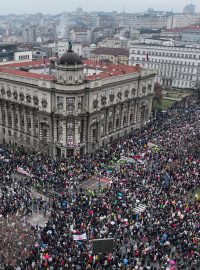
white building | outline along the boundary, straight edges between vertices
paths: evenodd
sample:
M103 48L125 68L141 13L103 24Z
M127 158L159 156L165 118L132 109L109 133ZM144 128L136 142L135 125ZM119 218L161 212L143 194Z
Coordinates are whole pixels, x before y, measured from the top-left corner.
M182 36L181 40L187 43L198 44L200 43L200 26L195 26L197 27L193 27L186 29L185 28L182 32Z
M70 31L70 38L73 43L78 43L83 44L87 43L90 44L92 40L92 31L88 29L79 28L75 28Z
M47 46L47 48L51 50L51 56L59 55L57 56L60 57L67 51L68 45L66 41L55 41L57 42L49 43ZM78 54L80 57L85 58L89 58L90 53L90 49L89 45L85 44L75 43L73 43L73 48L74 52Z
M162 29L166 28L167 22L167 16L163 16L147 15L143 15L145 16L141 16L140 19L141 23L140 21L141 28L154 29Z
M200 13L191 14L187 13L189 14L174 14L168 17L167 20L167 29L180 28L196 24L200 23Z
M128 39L124 38L107 38L99 42L98 43L98 47L111 48L123 48L127 49L128 47Z
M147 38L141 37L139 41L142 43L152 45L157 45L170 46L174 46L174 40L170 39L160 38Z
M164 46L144 44L139 44L131 43L130 48L129 63L133 65L138 64L145 68L156 69L157 71L156 81L165 86L173 87L186 88L196 88L197 81L200 75L200 47L174 46Z
M119 27L125 27L129 28L140 29L141 25L140 24L140 17L135 15L131 13L124 13L120 14L117 18L117 20L116 25L117 23Z
M17 51L19 52L15 52L14 55L14 61L24 61L28 60L32 61L32 51Z

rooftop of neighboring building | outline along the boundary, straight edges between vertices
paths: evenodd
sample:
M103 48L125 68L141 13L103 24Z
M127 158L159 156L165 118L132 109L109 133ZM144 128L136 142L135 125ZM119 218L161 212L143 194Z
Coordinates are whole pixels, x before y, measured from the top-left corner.
M184 31L200 31L200 25L190 25L192 26L182 27L184 28L179 28L167 29L163 30L163 33L167 32L170 33L170 32L173 33L180 33L178 32L182 33Z
M86 32L90 29L84 28L74 28L70 31L73 31L77 33L78 32Z
M95 70L93 75L85 76L85 79L89 81L94 81L100 79L106 79L111 77L124 75L127 74L139 72L139 71L143 69L139 66L133 66L118 64L109 64L105 62L99 62L92 60L85 60L83 64L85 68L91 69ZM36 61L20 62L4 63L0 64L0 73L8 74L23 77L42 80L53 81L55 80L55 76L51 75L47 75L30 72L28 72L28 69L38 68L40 67L44 67L44 63L43 60L38 60ZM48 64L49 66L51 61L50 59L46 59L47 66ZM100 70L101 72L97 74L96 75L96 70ZM27 68L27 71L21 70L23 68Z
M115 48L103 47L99 47L101 48L97 48L90 52L95 54L98 55L104 54L107 55L111 55L115 56L124 55L128 57L129 55L129 51L125 49L121 48Z
M22 77L30 78L33 79L44 80L51 81L55 80L55 77L50 75L39 74L35 73L28 72L16 69L11 69L7 67L0 67L0 73L8 74L17 76Z
M18 62L16 61L17 62L14 61L6 63L8 62L2 62L0 63L0 67L3 67L12 69L29 68L39 67L44 66L44 60L36 60L32 61L23 61ZM49 65L50 64L50 60L48 59L46 59L45 62L46 65Z
M86 60L85 59L84 64L86 68L94 69L94 74L89 76L86 76L86 79L90 81L101 79L104 79L116 76L118 76L133 73L138 72L143 69L139 66L133 66L118 64L108 64L104 62L99 62L92 60ZM103 72L96 74L95 74L95 70L100 70Z

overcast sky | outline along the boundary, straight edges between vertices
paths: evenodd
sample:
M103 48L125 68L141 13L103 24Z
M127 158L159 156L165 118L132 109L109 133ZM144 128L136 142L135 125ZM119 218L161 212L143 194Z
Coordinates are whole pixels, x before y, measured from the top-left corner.
M89 11L95 10L110 11L116 10L117 11L122 11L124 6L125 12L138 12L145 11L149 8L153 8L156 10L166 10L170 11L173 9L174 12L178 12L182 11L184 6L190 2L190 0L140 0L142 1L134 0L0 0L0 14L17 13L15 14L28 13L34 13L38 12L47 13L54 13L52 14L60 13L64 11L72 11L81 6L84 10ZM193 0L192 3L196 5L196 11L200 12L200 0Z

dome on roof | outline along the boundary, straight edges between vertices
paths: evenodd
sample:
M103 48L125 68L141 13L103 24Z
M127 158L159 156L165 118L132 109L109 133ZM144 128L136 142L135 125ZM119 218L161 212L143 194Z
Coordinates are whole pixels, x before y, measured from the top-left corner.
M59 65L67 65L65 66L72 65L78 65L82 64L82 62L79 56L72 50L68 50L68 51L64 53L61 57L59 61Z

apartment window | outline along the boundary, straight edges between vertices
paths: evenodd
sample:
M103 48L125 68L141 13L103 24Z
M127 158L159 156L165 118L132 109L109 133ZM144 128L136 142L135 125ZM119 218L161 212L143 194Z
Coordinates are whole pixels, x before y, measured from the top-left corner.
M193 59L196 59L196 55L193 55Z
M188 54L185 54L185 58L188 58Z

